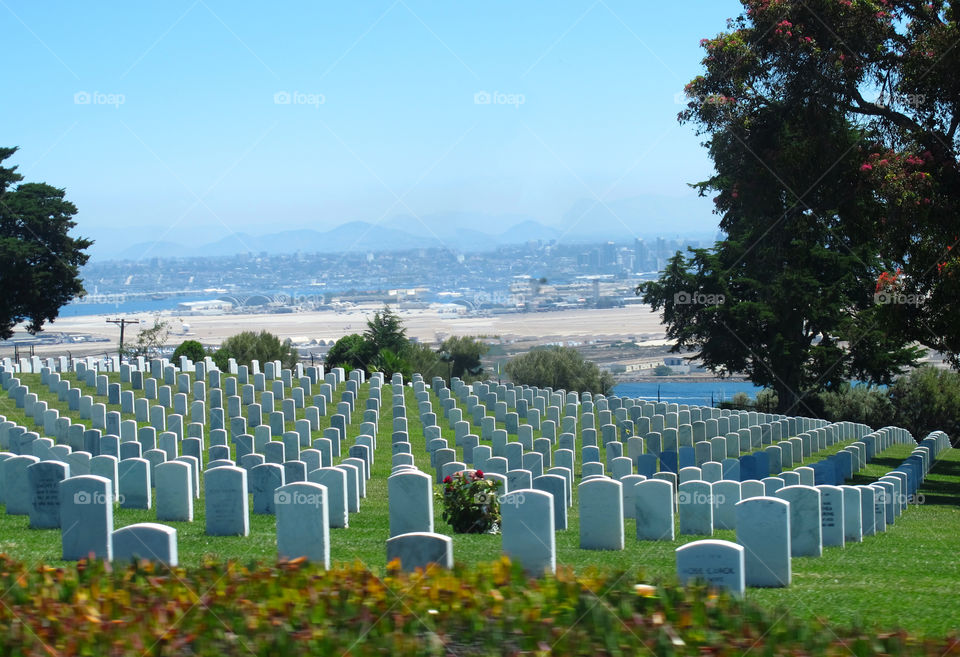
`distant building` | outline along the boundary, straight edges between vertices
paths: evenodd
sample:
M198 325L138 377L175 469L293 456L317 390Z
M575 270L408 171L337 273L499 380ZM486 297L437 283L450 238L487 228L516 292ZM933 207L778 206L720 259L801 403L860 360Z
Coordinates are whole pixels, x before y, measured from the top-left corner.
M191 312L210 311L228 311L232 310L234 306L231 302L217 299L208 300L185 302L178 303L178 310Z

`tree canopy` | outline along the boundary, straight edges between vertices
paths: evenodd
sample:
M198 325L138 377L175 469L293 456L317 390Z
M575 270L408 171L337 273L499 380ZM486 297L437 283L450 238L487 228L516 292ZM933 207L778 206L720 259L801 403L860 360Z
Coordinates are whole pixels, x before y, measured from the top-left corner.
M483 373L481 362L481 357L489 351L489 345L474 337L468 336L453 336L444 340L439 349L440 359L449 364L450 376L462 378L468 375L472 377L480 377Z
M400 317L386 306L382 310L374 312L372 318L368 320L364 337L371 347L373 354L379 354L384 348L399 356L402 356L409 343Z
M65 191L42 183L20 183L24 178L12 167L0 167L0 260L3 264L0 270L0 339L9 339L13 334L13 326L22 321L27 321L27 330L33 334L40 332L45 322L51 322L58 317L60 308L76 296L82 296L85 292L79 277L79 268L90 258L84 251L93 243L88 239L70 237L69 232L77 224L72 220L78 209L65 198ZM0 164L16 152L17 148L0 148Z
M362 334L351 334L338 339L327 353L325 362L329 368L342 367L346 370L358 369L366 371L368 366L374 355L373 350Z
M538 348L513 358L506 364L506 371L513 382L517 384L573 391L588 391L596 393L608 394L614 385L614 381L611 372L601 370L596 364L585 359L576 349L569 347L552 346L545 348Z
M251 331L245 331L225 339L221 345L220 351L225 352L219 356L214 356L215 362L222 360L224 356L234 358L239 365L249 365L254 359L262 363L279 360L283 368L292 369L299 360L299 356L290 339L282 340L277 336L266 331L255 332Z
M154 316L152 325L148 326L142 325L134 341L123 346L122 354L128 357L145 356L159 356L169 337L170 323L165 320L161 320L159 316Z
M349 334L337 340L324 359L328 367L343 367L348 370L359 369L369 372L381 372L389 379L395 373L400 373L407 379L417 372L428 380L434 376L451 377L479 376L482 372L481 358L489 349L488 345L472 337L450 337L436 350L408 338L401 318L385 305L381 311L376 311L367 322L367 330L362 334Z
M678 352L690 350L715 372L745 372L753 381L776 389L781 411L802 412L804 394L834 388L850 378L886 384L920 355L913 341L950 352L955 358L960 346L960 327L946 318L958 309L955 219L960 199L956 131L960 115L960 85L951 73L960 65L955 10L946 2L919 3L900 0L743 0L746 12L728 24L728 31L703 41L705 73L687 85L688 106L679 119L694 123L706 141L716 173L696 186L702 194L712 194L725 238L712 247L672 259L660 280L637 289L654 308L661 309Z
M186 340L179 345L173 353L171 360L175 363L179 363L180 356L185 356L194 363L201 362L206 357L207 352L199 341L193 340Z

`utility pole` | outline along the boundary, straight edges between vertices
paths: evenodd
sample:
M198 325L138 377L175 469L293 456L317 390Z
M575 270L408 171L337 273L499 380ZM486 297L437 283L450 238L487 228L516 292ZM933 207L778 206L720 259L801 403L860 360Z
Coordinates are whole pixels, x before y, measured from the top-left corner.
M123 352L124 338L125 326L129 324L139 324L141 320L130 320L122 318L117 319L107 319L107 323L115 324L120 326L120 338L118 350L118 354L122 360Z

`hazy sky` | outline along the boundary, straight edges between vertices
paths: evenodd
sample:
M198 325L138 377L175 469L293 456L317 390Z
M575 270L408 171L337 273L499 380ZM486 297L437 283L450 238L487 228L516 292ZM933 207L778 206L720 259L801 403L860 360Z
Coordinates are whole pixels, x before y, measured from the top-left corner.
M97 238L117 228L165 226L207 237L235 229L259 233L290 227L327 228L343 222L452 211L526 216L554 226L583 199L605 205L647 197L691 197L686 183L704 179L711 167L693 127L676 122L683 85L700 72L700 39L718 33L742 8L736 0L551 2L254 2L203 0L136 2L48 2L0 0L0 19L5 55L1 117L4 144L22 147L14 159L28 179L64 187L79 210L80 233ZM685 229L711 231L717 226L708 201L698 201Z

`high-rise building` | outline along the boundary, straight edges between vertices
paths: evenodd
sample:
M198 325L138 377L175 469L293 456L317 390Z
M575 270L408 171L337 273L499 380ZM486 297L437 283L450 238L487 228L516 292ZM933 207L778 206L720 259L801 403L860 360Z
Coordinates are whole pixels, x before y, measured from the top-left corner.
M617 265L617 251L615 243L609 240L602 248L601 261L601 266L606 267L612 267Z
M649 270L649 250L642 238L636 238L634 242L634 271L645 271Z

